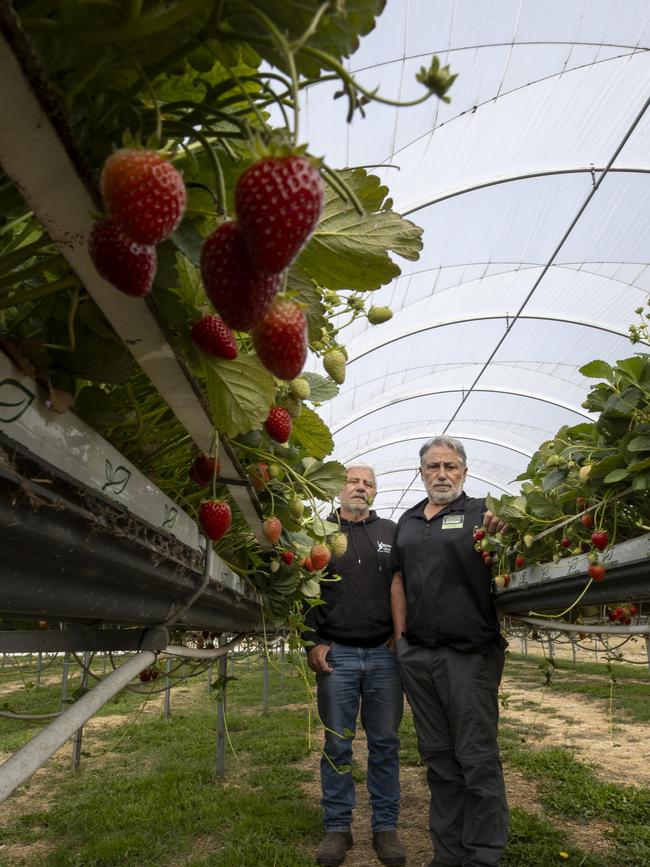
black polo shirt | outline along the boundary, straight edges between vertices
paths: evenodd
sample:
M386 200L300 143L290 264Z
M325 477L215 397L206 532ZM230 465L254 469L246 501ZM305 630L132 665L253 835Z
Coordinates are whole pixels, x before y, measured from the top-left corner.
M476 526L481 526L486 508L484 499L470 498L463 493L429 520L424 515L427 498L404 513L398 522L392 556L392 570L401 572L407 600L407 629L405 635L410 643L433 647L444 645L463 651L479 652L495 642L504 645L491 595L491 570L484 564L480 553L474 549L473 531Z

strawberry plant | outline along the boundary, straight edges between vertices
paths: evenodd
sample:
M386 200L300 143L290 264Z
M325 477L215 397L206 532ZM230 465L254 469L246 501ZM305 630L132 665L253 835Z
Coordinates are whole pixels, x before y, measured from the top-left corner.
M594 422L562 428L552 440L544 442L533 456L525 473L518 477L523 486L520 495L488 499L488 507L510 523L508 544L513 552L525 545L527 562L558 562L565 556L587 554L588 578L598 582L607 580L606 567L599 555L611 545L650 531L650 504L647 494L650 483L650 355L639 353L612 366L602 361L594 361L581 368L583 375L600 380L591 389L583 405L595 414ZM507 549L502 544L498 564L505 562Z
M328 16L324 5L297 2L252 4L244 0L118 4L83 1L45 5L28 1L17 5L17 27L23 27L52 96L75 163L102 216L82 242L100 275L126 294L145 298L175 353L211 412L216 437L210 455L199 455L190 435L141 370L72 267L7 176L2 175L3 230L0 236L0 349L47 390L53 411L72 408L199 521L223 560L271 600L273 616L285 618L318 583L307 583L298 562L322 536L317 503L334 498L345 479L341 465L327 459L333 448L332 435L313 408L334 397L345 376L345 351L339 335L344 320L364 316L377 326L390 319L387 307L366 308L366 295L399 275L396 255L415 261L421 252L421 230L392 210L387 187L365 169L334 170L300 141L298 93L325 77L339 77L350 117L380 95L363 87L347 70L346 60L383 9L384 0L371 0L349 9L342 3ZM276 515L292 560L269 558L238 511L232 512L217 461L219 443L226 443L264 513ZM417 76L423 88L414 103L436 96L444 99L454 77L435 60ZM303 371L309 350L323 358L329 377ZM285 122L275 129L268 120L270 103L284 113Z

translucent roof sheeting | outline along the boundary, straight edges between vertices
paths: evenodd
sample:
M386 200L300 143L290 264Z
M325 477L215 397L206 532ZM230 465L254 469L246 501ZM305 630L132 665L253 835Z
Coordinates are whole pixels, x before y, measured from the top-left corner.
M338 396L321 410L335 437L335 457L344 462L356 459L375 465L379 481L378 511L394 518L424 495L416 470L419 445L435 434L446 433L462 440L468 452L468 494L517 492L516 476L525 468L533 451L562 426L592 419L581 405L591 384L577 369L595 357L613 361L634 354L627 332L650 293L650 51L650 5L644 0L498 0L388 0L386 9L351 61L349 69L365 86L397 101L417 98L422 92L414 77L434 53L458 75L448 105L434 98L418 106L398 109L374 103L340 135L345 108L326 84L305 94L303 131L313 153L325 153L331 166L370 165L389 187L397 209L424 229L422 255L415 264L399 260L403 276L373 294L372 304L390 304L395 317L380 328L359 319L341 334L349 354L347 378Z

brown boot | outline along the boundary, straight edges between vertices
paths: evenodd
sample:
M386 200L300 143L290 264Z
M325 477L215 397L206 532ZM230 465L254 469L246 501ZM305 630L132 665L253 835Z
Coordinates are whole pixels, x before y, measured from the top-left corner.
M395 830L387 830L383 831L373 832L373 846L381 863L387 867L402 867L406 862L406 856L404 847L400 841Z
M339 867L345 860L347 851L353 844L353 840L351 832L347 831L327 831L320 843L316 859L316 863L322 867Z

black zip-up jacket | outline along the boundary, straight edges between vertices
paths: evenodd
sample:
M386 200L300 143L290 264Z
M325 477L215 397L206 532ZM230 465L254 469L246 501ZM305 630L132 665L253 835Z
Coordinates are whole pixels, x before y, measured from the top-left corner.
M392 557L392 571L401 571L407 602L407 626L406 637L409 643L433 647L444 645L463 651L478 652L495 642L502 648L508 644L502 639L491 593L491 573L474 547L473 528L481 525L486 507L484 499L472 498L462 494L429 520L424 513L428 498L403 513L398 522Z
M332 558L327 569L328 579L340 574L340 580L321 582L321 596L325 603L310 608L305 617L308 629L302 634L305 641L316 643L336 642L341 644L364 647L379 646L388 640L393 632L390 604L390 588L391 582L390 557L396 524L392 521L378 517L375 511L370 511L368 518L357 522L340 519L341 531L347 536L348 546L344 556ZM336 522L338 518L334 514L329 520Z

